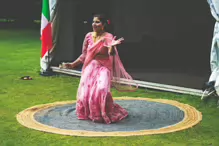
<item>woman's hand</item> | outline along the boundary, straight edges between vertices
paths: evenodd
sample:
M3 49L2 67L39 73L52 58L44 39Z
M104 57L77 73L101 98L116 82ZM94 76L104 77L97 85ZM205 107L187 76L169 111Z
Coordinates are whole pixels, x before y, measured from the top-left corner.
M116 37L117 36L113 37L113 39L108 38L104 38L100 41L103 41L105 43L104 46L110 48L122 43L122 42L124 39L125 38L121 38L117 40L116 39L115 41ZM112 43L107 43L107 42L111 42ZM108 41L106 40L109 39Z
M116 36L115 36L112 41L111 46L115 46L122 43L123 40L124 42L124 38L121 38L117 40L115 40L116 38Z
M63 63L59 65L59 68L64 69L73 69L75 67L73 63Z

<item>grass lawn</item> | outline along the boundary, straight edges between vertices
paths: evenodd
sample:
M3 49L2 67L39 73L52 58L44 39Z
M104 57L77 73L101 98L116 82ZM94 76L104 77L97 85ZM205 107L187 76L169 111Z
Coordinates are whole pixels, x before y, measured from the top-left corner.
M80 79L64 75L56 77L45 77L39 76L39 66L41 47L39 31L25 30L0 30L0 110L0 146L32 146L36 145L43 146L50 146L69 145L73 146L80 145L85 146L87 145L100 146L104 145L109 146L127 146L131 145L139 146L143 145L152 146L156 145L161 146L219 146L219 109L216 108L216 104L214 99L212 99L208 102L201 102L200 97L162 92L151 91L149 90L146 91L141 89L134 93L120 93L114 90L113 91L113 96L128 96L137 97L160 98L176 100L196 107L203 115L203 119L201 123L194 127L187 130L182 131L169 134L146 136L122 137L115 137L93 138L79 137L65 136L41 132L21 126L16 120L16 114L29 107L40 104L61 101L71 100L75 99L76 91ZM20 76L30 75L34 79L31 81L20 80Z

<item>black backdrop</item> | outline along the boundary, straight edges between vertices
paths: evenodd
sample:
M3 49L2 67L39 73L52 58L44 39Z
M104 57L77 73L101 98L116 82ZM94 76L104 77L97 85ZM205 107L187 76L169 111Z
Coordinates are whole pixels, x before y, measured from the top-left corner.
M105 0L95 0L88 2L84 0L76 1L69 0L61 1L59 0L56 12L58 16L55 23L59 24L59 28L55 28L58 36L55 57L53 61L53 65L57 65L62 61L72 61L80 55L82 42L85 34L89 31L91 31L92 14L98 12L105 13L111 21L111 25L113 29L112 33L119 37L122 36L125 38L125 42L119 46L119 53L126 68L133 74L135 78L142 80L164 83L173 84L188 87L201 88L202 84L201 82L207 81L210 71L209 56L212 36L214 24L214 20L211 15L207 2L203 0L150 0L140 0L132 1L122 0L118 1L114 0L109 1ZM161 76L156 77L152 80L147 76L147 72L155 72L163 73L167 72L172 73L178 73L200 77L202 79L198 81L194 78L192 82L198 82L194 85L190 85L186 80L184 83L171 82L171 76L163 81ZM134 75L135 72L140 72L146 75ZM84 23L85 20L89 23Z

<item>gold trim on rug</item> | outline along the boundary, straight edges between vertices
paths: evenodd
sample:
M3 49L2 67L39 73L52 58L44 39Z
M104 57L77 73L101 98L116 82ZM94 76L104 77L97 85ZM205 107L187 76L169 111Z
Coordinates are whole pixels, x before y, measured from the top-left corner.
M30 108L26 109L18 114L17 115L16 117L18 122L22 125L29 128L41 131L58 134L76 136L98 137L115 136L135 136L146 135L161 134L170 133L187 129L192 127L199 123L202 119L202 113L197 110L193 107L187 104L180 103L176 101L173 100L161 99L141 98L139 97L116 97L118 98L114 98L114 100L143 100L162 103L172 105L177 107L183 111L185 115L183 120L180 122L174 125L172 125L158 129L147 130L143 130L130 132L121 131L123 132L99 132L80 130L71 130L61 129L46 125L40 123L34 119L34 115L38 112L45 109L56 106L69 104L76 103L76 101L70 101L58 102L40 105L34 106Z

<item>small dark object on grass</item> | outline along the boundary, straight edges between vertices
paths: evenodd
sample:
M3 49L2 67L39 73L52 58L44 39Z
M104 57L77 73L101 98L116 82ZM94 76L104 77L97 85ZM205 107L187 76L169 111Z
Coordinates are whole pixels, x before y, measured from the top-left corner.
M20 78L23 80L31 80L33 79L29 76L24 76Z

